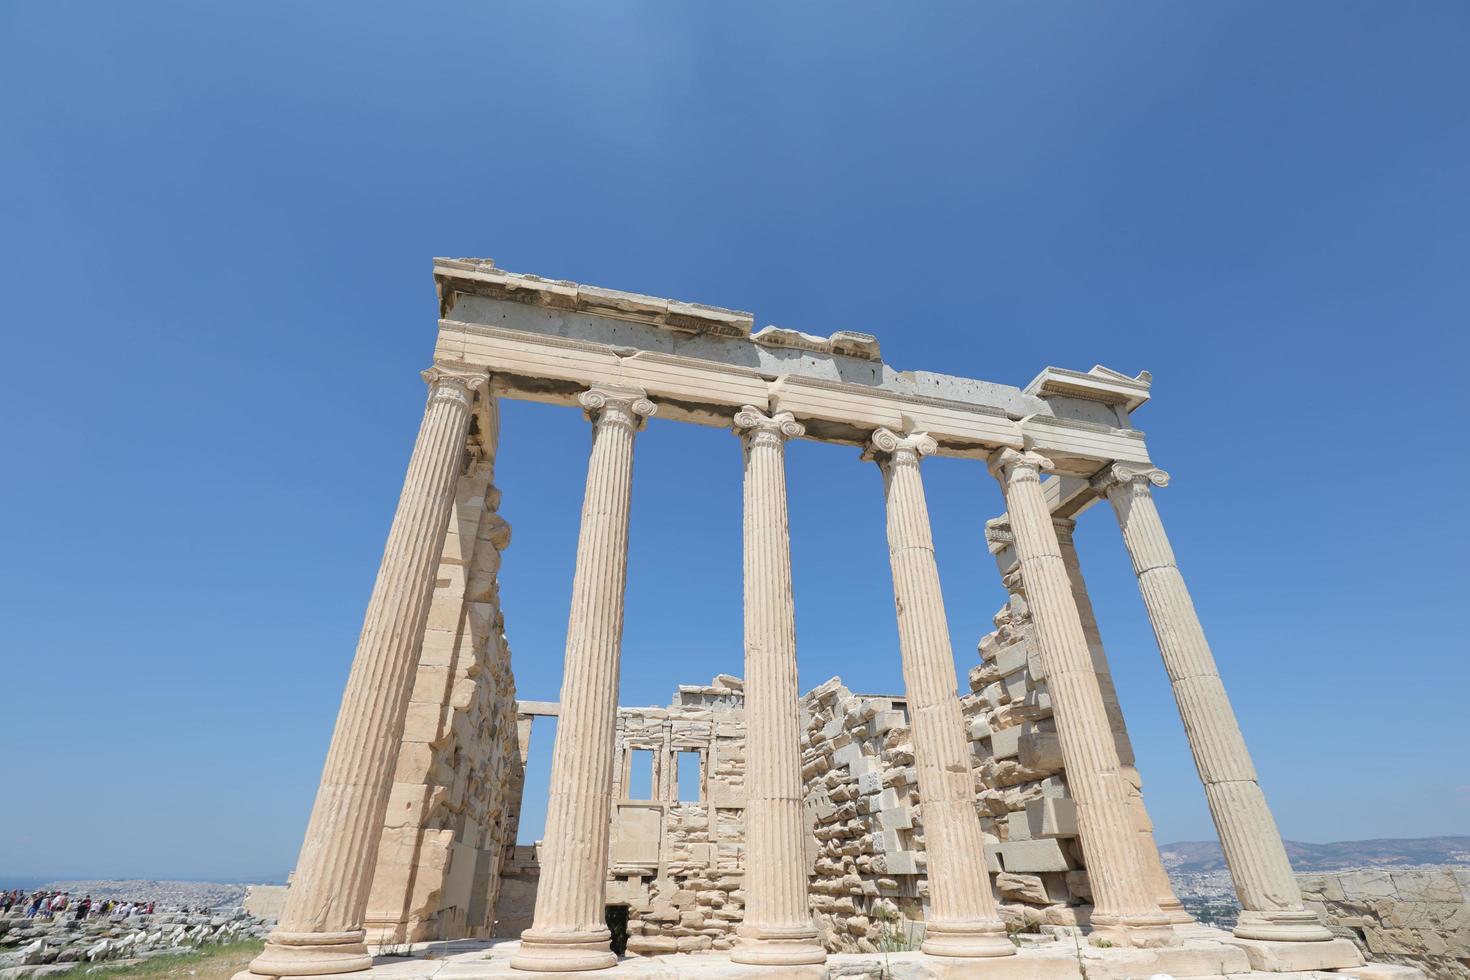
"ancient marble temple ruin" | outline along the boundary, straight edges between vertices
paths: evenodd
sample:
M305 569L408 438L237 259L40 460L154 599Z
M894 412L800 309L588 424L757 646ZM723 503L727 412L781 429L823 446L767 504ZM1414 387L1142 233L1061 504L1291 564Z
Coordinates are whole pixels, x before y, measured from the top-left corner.
M1014 935L1049 930L1111 953L1152 951L1174 976L1364 968L1354 947L1334 938L1305 907L1154 499L1167 482L1130 415L1149 399L1149 376L1046 368L1023 388L887 366L872 335L843 331L826 338L754 323L751 314L505 272L489 261L437 259L440 317L425 407L283 915L250 973L267 978L369 970L371 943L518 935L508 970L621 970L610 922L631 954L720 952L725 968L822 974L829 956L916 944L925 963L971 975L1077 976L1081 955L1037 959ZM744 673L681 688L667 708L617 705L634 447L651 415L725 430L744 460ZM1095 502L1112 511L1128 551L1243 911L1232 936L1194 924L1173 894L1152 835L1144 791L1071 535L1075 517ZM835 678L803 693L798 687L784 448L800 438L852 446L877 468L871 492L884 492L903 691L856 694ZM511 542L495 478L500 398L560 404L586 416L592 434L559 702L517 702L498 590L501 555ZM978 528L1008 595L960 694L925 500L923 460L937 454L973 460L976 483L997 480L1006 510ZM558 716L544 839L534 848L516 846L521 782L533 717Z

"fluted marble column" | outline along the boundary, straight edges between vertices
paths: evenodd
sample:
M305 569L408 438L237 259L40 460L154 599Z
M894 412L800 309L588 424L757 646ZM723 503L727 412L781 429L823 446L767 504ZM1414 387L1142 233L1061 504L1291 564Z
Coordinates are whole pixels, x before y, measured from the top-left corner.
M298 976L353 972L370 967L363 922L408 703L458 475L464 462L474 393L488 381L484 373L434 367L422 373L431 390L369 603L317 794L283 913L263 952L250 964L249 973L265 976Z
M744 446L744 565L745 715L747 729L745 907L743 923L737 931L742 941L730 954L734 962L765 965L816 964L826 960L808 903L807 827L803 811L803 786L800 774L801 734L784 453L785 439L802 435L805 430L788 411L769 415L747 405L733 419Z
M522 933L522 947L510 964L517 969L550 972L599 969L615 965L604 905L609 838L634 443L635 433L656 407L639 391L591 389L580 400L593 424L593 440L582 512L560 700L561 710L553 757L540 875L532 927Z
M1053 520L1063 561L1068 573L1074 599L1091 656L1094 671L1118 752L1121 769L1128 794L1128 803L1138 837L1139 853L1159 908L1173 924L1189 924L1194 922L1175 894L1161 859L1141 790L1141 777L1137 770L1135 758L1093 607L1087 590L1073 536L1076 521L1063 518Z
M991 467L1003 490L1026 594L1034 621L1069 786L1077 804L1079 831L1094 899L1093 935L1135 946L1169 945L1178 941L1165 915L1160 911L1142 861L1128 803L1128 791L1057 536L1040 482L1040 470L1051 466L1050 461L1036 452L1002 449L992 456Z
M873 434L867 455L879 464L884 478L888 538L906 696L909 708L925 837L930 901L923 952L948 957L994 957L1015 953L997 912L991 891L975 797L968 742L956 691L958 684L919 466L921 456L937 451L937 443L922 431L902 435L880 428Z
M1311 911L1306 910L1286 853L1194 607L1162 525L1149 487L1167 485L1168 476L1159 469L1113 464L1093 479L1093 489L1107 497L1118 519L1142 593L1243 912L1233 933L1240 938L1285 941L1325 941L1332 937Z

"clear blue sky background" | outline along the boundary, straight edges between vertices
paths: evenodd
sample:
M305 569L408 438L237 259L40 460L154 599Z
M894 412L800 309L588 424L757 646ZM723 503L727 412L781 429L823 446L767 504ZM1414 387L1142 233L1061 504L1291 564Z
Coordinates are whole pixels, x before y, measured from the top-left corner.
M1470 831L1464 425L1470 242L1470 8L1462 3L988 4L904 10L889 4L116 4L9 1L0 14L0 327L4 333L0 420L0 723L8 734L0 793L0 874L262 878L292 865L420 410L436 322L430 256L492 256L505 268L755 311L759 324L876 333L891 364L1023 384L1045 365L1153 371L1155 400L1136 417L1173 482L1160 504L1284 834L1309 841ZM666 703L675 684L741 670L739 448L728 433L654 420L639 440L621 702ZM788 454L803 686L840 673L855 690L898 690L900 681L878 472L849 449L799 443ZM498 480L514 533L502 589L522 697L556 698L588 432L573 411L507 404ZM1111 514L1087 514L1077 535L1162 840L1201 839L1213 832ZM1001 498L979 463L939 459L925 468L957 664L962 674L1003 595L980 535Z

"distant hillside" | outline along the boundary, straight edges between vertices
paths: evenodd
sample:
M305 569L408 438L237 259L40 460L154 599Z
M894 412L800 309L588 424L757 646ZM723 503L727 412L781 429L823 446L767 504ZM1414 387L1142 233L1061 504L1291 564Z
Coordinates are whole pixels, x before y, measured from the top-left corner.
M1350 868L1461 864L1470 866L1470 835L1404 839L1380 839L1317 844L1286 840L1285 845L1294 869L1299 872L1320 872ZM1172 875L1226 870L1220 845L1214 841L1168 843L1159 847L1166 868Z

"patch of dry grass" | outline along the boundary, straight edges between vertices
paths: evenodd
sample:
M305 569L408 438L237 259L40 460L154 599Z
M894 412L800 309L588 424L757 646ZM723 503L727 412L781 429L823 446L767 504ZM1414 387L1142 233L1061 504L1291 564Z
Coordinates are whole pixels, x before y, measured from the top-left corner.
M245 941L205 946L196 952L182 955L155 957L135 964L112 967L104 964L94 970L82 963L77 969L53 976L47 980L226 980L247 967L250 961L263 950L264 940L254 939Z

